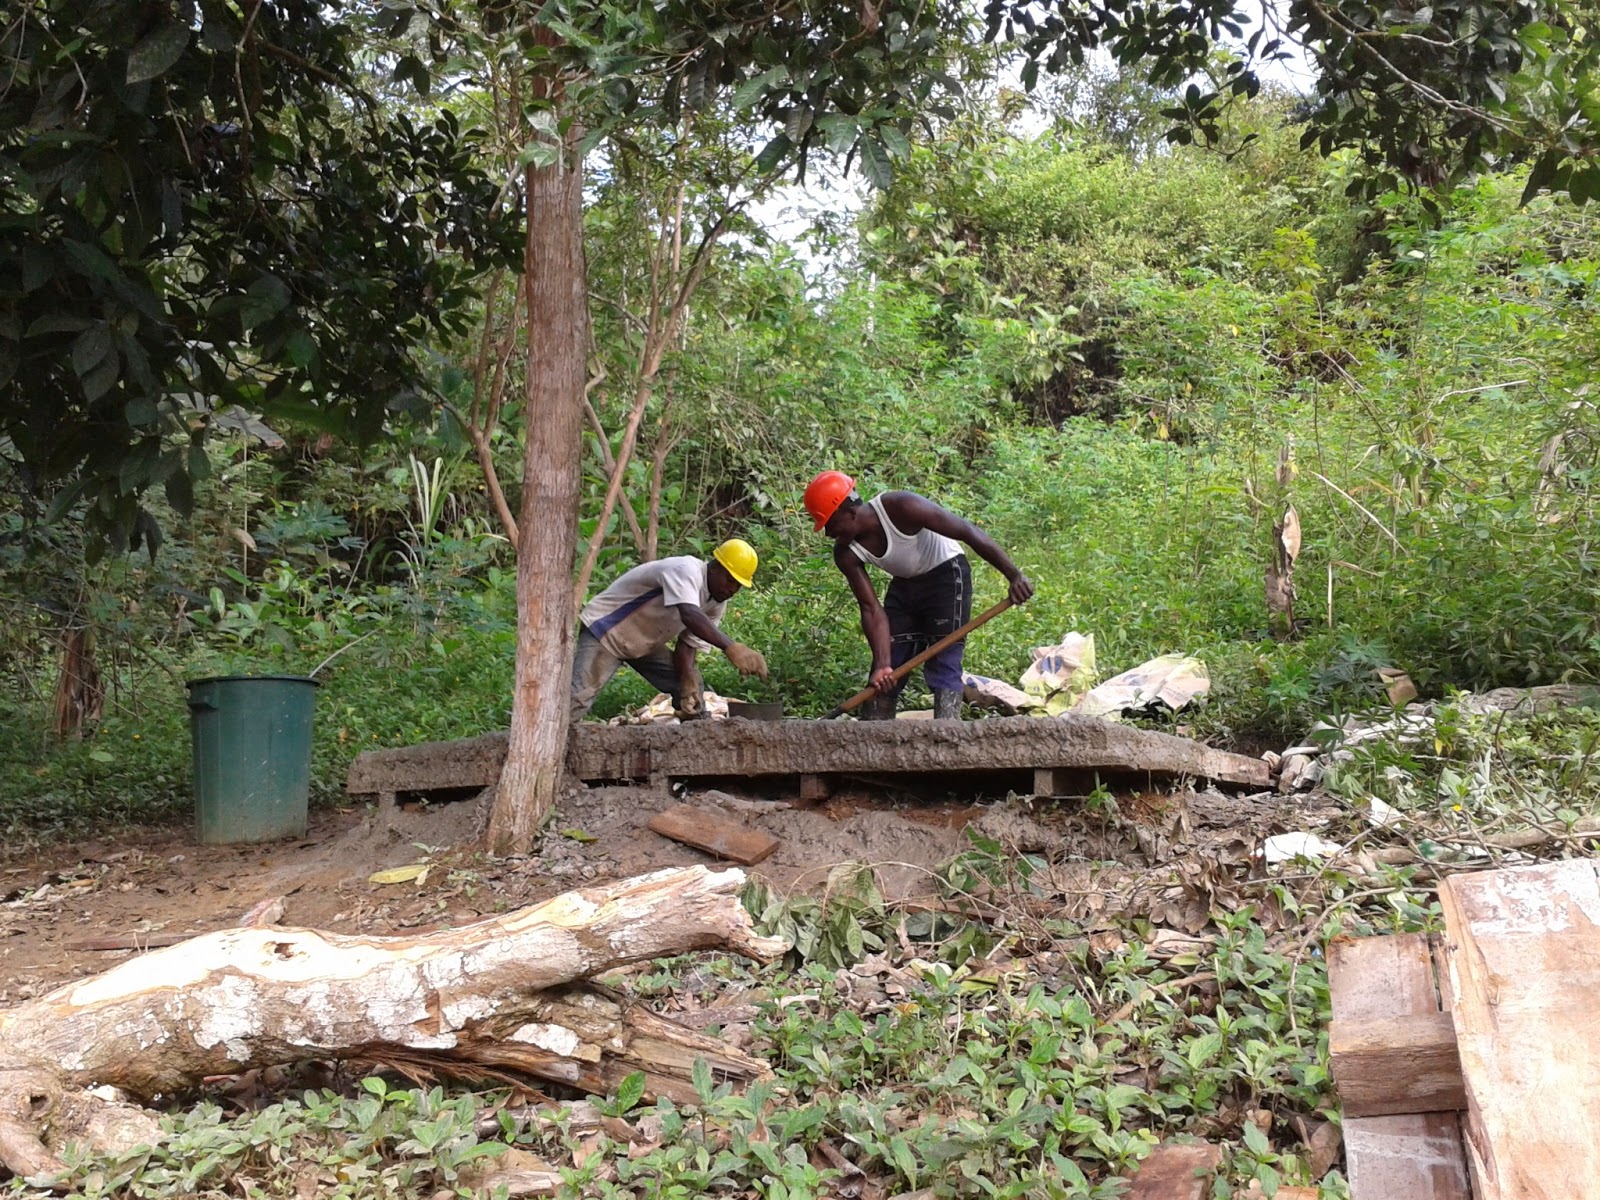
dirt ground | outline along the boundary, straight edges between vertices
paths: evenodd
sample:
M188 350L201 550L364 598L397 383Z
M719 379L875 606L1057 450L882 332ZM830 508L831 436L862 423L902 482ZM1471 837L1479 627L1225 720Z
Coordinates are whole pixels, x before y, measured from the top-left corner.
M255 907L283 898L281 923L338 932L386 935L424 932L535 902L572 888L670 867L718 863L712 856L660 837L645 826L653 813L683 802L705 805L782 839L774 856L747 871L786 892L820 891L832 866L849 860L874 863L887 897L916 896L932 890L932 869L968 844L963 831L971 819L997 820L1000 811L968 803L898 797L867 787L839 793L816 808L719 792L671 795L646 788L575 788L563 801L537 855L490 860L474 849L480 816L476 801L405 805L387 814L368 805L314 813L305 838L237 847L198 845L187 828L127 833L0 860L0 1004L20 1001L71 979L105 970L147 947L235 925ZM426 878L397 884L370 883L374 871L430 863Z
M493 859L476 850L482 810L476 798L383 810L370 804L316 812L305 837L255 846L201 846L188 828L140 831L0 859L0 1006L29 998L64 982L108 969L147 948L236 925L255 909L281 899L280 923L347 934L404 935L464 924L578 887L671 867L721 863L710 855L661 837L646 827L652 814L683 802L705 807L781 839L775 854L746 872L785 893L822 894L831 868L846 862L871 863L887 901L932 895L937 867L970 845L969 825L1013 854L1038 852L1048 859L1059 916L1091 919L1103 905L1146 905L1151 915L1186 923L1168 897L1205 891L1205 880L1190 878L1175 892L1170 864L1183 854L1187 877L1203 862L1238 863L1263 833L1304 826L1306 804L1268 793L1249 798L1214 792L1123 796L1110 819L1072 801L978 800L945 793L933 799L864 782L847 784L819 805L805 806L795 798L704 790L677 794L645 787L574 787L565 795L536 854ZM371 881L377 871L425 864L426 876L392 884Z

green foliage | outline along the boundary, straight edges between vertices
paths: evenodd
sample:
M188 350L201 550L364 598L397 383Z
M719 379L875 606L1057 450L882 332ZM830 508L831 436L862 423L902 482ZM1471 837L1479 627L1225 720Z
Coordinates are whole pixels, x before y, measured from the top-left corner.
M75 0L28 0L0 37L7 86L0 96L0 205L9 215L0 254L0 436L9 444L5 462L33 517L75 514L118 547L159 546L163 533L139 497L155 487L184 515L210 464L202 446L218 412L234 403L299 416L365 439L376 436L392 406L416 403L420 376L410 352L420 341L462 328L472 275L512 250L495 186L473 160L476 140L449 112L424 122L375 105L357 63L371 32L333 7L263 4L247 13L219 0L136 6ZM461 257L436 255L435 243L455 245Z
M1600 692L1592 692L1585 707L1564 708L1530 716L1478 715L1444 702L1432 728L1419 739L1377 739L1351 747L1339 760L1329 778L1330 789L1360 808L1375 797L1404 816L1423 822L1426 836L1418 843L1435 857L1446 856L1445 844L1456 834L1470 845L1486 832L1506 824L1571 828L1579 819L1600 813Z
M353 1097L315 1091L228 1121L214 1105L204 1104L167 1120L168 1136L155 1148L144 1147L105 1161L69 1152L61 1185L83 1198L219 1195L236 1190L248 1195L282 1195L313 1181L318 1194L333 1197L400 1198L443 1189L447 1195L474 1195L466 1174L505 1152L505 1143L481 1140L475 1130L479 1110L472 1095L445 1096L441 1089L397 1089L372 1076ZM19 1179L11 1184L12 1195L30 1194Z

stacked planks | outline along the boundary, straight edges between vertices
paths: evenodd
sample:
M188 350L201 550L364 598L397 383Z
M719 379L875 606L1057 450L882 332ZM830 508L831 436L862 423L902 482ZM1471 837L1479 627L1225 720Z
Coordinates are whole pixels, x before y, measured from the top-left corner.
M1439 890L1446 930L1442 940L1419 935L1335 941L1328 949L1331 1000L1330 1061L1345 1110L1345 1139L1352 1200L1549 1200L1600 1194L1600 1055L1589 1051L1589 1027L1600 985L1600 872L1591 860L1571 861L1451 876Z

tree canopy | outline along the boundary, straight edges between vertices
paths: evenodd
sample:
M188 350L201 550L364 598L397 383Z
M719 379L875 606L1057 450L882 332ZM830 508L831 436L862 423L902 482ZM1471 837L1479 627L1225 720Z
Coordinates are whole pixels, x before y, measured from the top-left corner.
M376 437L389 413L417 398L420 377L410 351L423 337L459 326L474 272L503 258L508 230L495 203L497 186L475 158L475 136L446 109L429 121L374 103L362 61L372 33L356 5L264 2L242 7L218 0L133 5L114 0L27 0L0 32L0 230L0 435L15 484L56 516L81 507L90 526L134 547L161 535L137 498L159 484L178 511L187 511L194 477L207 469L198 447L216 413L232 403L299 417L362 438Z
M391 414L417 404L422 379L410 352L426 335L460 329L475 272L508 261L510 223L476 136L444 104L429 118L372 100L382 73L427 89L434 72L419 53L385 48L381 36L423 28L438 71L448 75L443 31L462 18L506 35L528 71L559 70L576 82L590 143L715 103L767 128L753 165L763 171L825 151L848 156L876 186L887 186L920 125L948 117L961 55L988 52L1020 60L1024 84L1082 62L1096 48L1177 93L1169 139L1217 138L1228 103L1259 91L1263 66L1298 41L1317 77L1301 115L1306 145L1358 148L1370 169L1353 184L1375 192L1399 179L1425 185L1515 160L1536 162L1527 190L1566 190L1579 202L1600 194L1594 35L1567 0L1448 0L1415 9L1359 0L1304 0L1254 11L1231 0L1064 0L1050 4L990 0L979 21L963 6L888 1L851 6L737 2L628 6L571 0L539 7L489 0L467 9L388 2L374 13L355 5L181 0L135 6L111 0L29 0L2 33L7 87L0 95L0 434L19 487L60 516L80 502L89 525L128 546L159 535L137 497L158 484L182 511L205 461L195 450L218 408L237 402L371 439ZM527 98L535 126L551 123L547 99ZM1206 74L1220 43L1241 51ZM556 148L535 138L526 151L536 161Z

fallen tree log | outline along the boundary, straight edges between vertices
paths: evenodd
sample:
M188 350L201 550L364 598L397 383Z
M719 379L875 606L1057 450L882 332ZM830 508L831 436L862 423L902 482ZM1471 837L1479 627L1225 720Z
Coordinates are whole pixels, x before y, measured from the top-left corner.
M603 1093L635 1069L644 1071L653 1092L687 1100L694 1059L704 1057L716 1075L739 1082L768 1074L764 1063L627 1003L602 988L567 986L627 963L717 946L766 961L787 949L782 940L757 937L738 898L743 872L693 868L660 872L602 888L582 890L462 928L411 937L355 937L284 927L224 929L131 960L0 1013L0 1162L22 1176L58 1169L59 1129L108 1150L148 1140L155 1125L136 1107L89 1092L110 1088L143 1101L190 1091L207 1077L312 1059L340 1059L391 1065L402 1071L471 1077L537 1077Z

